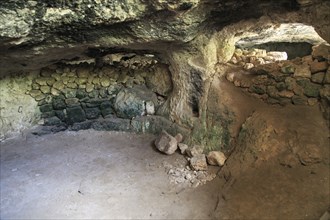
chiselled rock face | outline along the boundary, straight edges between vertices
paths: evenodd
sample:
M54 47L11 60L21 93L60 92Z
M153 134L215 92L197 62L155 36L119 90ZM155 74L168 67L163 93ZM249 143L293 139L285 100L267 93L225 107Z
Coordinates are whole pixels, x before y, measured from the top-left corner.
M28 100L35 100L28 109L29 115L37 115L45 119L44 123L72 125L110 115L129 120L137 116L150 115L160 115L186 128L191 129L205 120L210 86L215 75L224 74L226 69L223 65L229 61L239 63L233 56L236 48L250 48L268 49L280 44L286 48L288 44L293 47L288 57L308 55L313 45L329 42L329 21L330 2L321 0L297 1L286 0L274 1L225 1L176 0L172 1L156 0L149 1L139 0L112 1L92 0L81 0L77 1L63 0L50 1L46 0L33 0L29 1L0 1L0 76L9 81L5 96L10 96L10 89L16 87L10 78L28 76L27 86L21 86L17 96L29 96ZM326 71L315 71L323 64L308 64L312 72L299 71L294 75L312 79L312 83L323 83ZM6 103L1 103L1 113L6 117L22 113L9 114L10 97L6 97ZM248 91L261 95L274 87L254 86ZM244 60L245 69L254 69L254 62L269 62L265 59ZM308 98L320 97L319 88L313 88L318 94L304 91ZM283 98L291 99L297 96L289 92L279 92ZM34 120L22 119L24 126L39 119L34 116ZM299 55L294 49L303 45L305 49ZM302 81L300 86L306 89L310 84ZM6 132L15 129L5 124ZM223 128L213 130L217 133L224 133ZM269 59L275 56L273 52ZM37 109L34 113L31 108Z

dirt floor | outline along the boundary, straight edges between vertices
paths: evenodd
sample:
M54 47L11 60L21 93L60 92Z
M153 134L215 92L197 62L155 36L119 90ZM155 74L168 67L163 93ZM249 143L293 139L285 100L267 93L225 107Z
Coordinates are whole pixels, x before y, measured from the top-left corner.
M220 219L319 219L323 215L328 215L325 219L330 220L330 131L320 109L319 103L313 106L303 106L288 104L284 106L266 104L259 99L251 96L224 80L214 80L213 85L219 97L224 96L223 103L233 109L237 117L232 126L232 133L240 132L235 144L235 150L219 173L221 180L221 187L219 204L215 211L215 218Z
M178 153L169 157L158 152L153 148L152 143L154 136L115 132L103 132L91 130L86 131L72 132L67 131L49 135L39 136L28 135L23 138L18 138L1 143L1 219L133 219L212 219L218 200L218 189L217 179L196 188L191 188L171 183L165 168L166 166L181 167L186 166L186 159Z

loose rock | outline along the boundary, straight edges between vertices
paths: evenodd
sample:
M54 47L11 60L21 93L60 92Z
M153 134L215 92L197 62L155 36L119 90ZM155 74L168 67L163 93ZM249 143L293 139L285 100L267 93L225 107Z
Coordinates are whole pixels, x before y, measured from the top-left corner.
M180 150L181 154L184 154L182 155L186 154L186 150L188 149L188 145L182 143L178 143L178 147Z
M208 163L211 165L223 166L227 158L226 157L223 152L217 151L212 151L208 153L207 158Z
M173 154L176 150L178 146L177 145L177 140L172 136L165 131L162 131L158 138L155 141L155 145L159 151L160 151L168 155L169 155Z
M191 158L190 163L191 168L197 171L203 171L207 170L207 167L206 158L204 154L200 154L198 155L197 155Z

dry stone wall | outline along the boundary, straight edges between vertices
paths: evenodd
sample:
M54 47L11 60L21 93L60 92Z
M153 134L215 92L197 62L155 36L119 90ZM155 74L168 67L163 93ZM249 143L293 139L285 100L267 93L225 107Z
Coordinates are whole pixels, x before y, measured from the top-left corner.
M37 101L45 126L55 126L61 129L65 129L69 127L74 130L85 129L89 128L93 126L100 130L103 125L108 130L125 130L129 130L131 124L131 120L140 116L147 116L156 115L158 110L166 101L168 96L172 90L172 85L171 76L167 65L159 63L155 60L148 62L140 56L136 55L128 58L117 54L104 59L101 66L90 64L82 63L74 65L64 64L54 65L41 69L39 75L34 79L28 94ZM108 119L109 123L106 125L98 123L96 126L93 122Z
M276 104L285 105L291 103L295 105L314 105L320 102L324 107L326 117L329 117L330 91L330 78L329 55L330 47L326 45L322 45L314 48L313 49L312 55L287 61L278 61L266 64L262 63L254 63L255 67L248 70L240 70L227 73L226 78L236 86L241 88L270 104ZM247 58L254 58L251 56Z

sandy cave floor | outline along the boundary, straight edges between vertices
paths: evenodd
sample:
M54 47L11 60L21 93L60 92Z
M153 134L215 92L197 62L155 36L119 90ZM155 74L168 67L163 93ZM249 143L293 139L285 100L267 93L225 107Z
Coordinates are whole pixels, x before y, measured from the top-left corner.
M219 201L218 195L219 185L216 179L196 188L183 188L170 182L169 177L164 168L164 162L178 167L186 165L186 159L181 155L177 153L171 156L162 155L151 146L155 137L151 135L140 135L129 133L87 130L76 132L67 131L49 135L41 136L28 135L1 143L1 219L93 219L194 219L212 219L214 211Z

